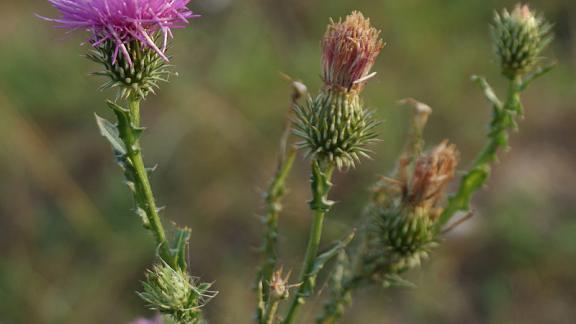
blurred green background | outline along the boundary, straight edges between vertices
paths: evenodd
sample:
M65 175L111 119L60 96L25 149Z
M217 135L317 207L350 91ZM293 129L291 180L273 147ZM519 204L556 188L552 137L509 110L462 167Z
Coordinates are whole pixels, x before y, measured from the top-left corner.
M214 283L220 294L205 310L212 323L251 323L255 298L251 289L261 231L257 215L263 212L260 195L274 169L278 143L291 90L280 71L302 80L315 92L320 85L319 42L329 17L340 17L357 8L370 17L388 44L376 64L377 77L366 87L365 100L384 120L374 160L365 162L356 170L338 175L332 198L339 202L327 222L325 243L342 236L358 219L372 182L391 168L403 144L410 114L408 109L397 107L396 100L410 96L428 103L434 110L426 135L430 145L448 137L461 148L463 168L482 145L490 111L479 90L468 79L474 73L486 75L500 94L505 88L491 53L488 25L495 9L514 6L512 1L478 0L406 0L402 1L348 0L195 0L189 5L204 17L192 22L188 29L177 31L171 54L180 75L144 104L144 123L149 127L143 138L146 161L160 164L152 180L160 203L166 205L165 218L193 228L190 256L192 273ZM131 210L132 202L106 141L99 135L92 113L110 116L102 102L113 93L95 91L101 81L86 74L99 68L81 56L88 48L79 46L85 36L82 32L67 34L33 15L57 16L46 0L1 0L0 11L0 323L126 323L139 315L150 315L134 292L139 290L144 271L153 261L154 245ZM529 3L555 24L556 41L546 55L559 61L558 67L525 92L526 117L521 123L521 132L512 136L512 151L502 157L487 188L474 199L475 217L452 234L426 265L407 274L418 289L370 289L359 292L343 323L576 323L576 1L540 0ZM290 192L281 221L281 254L284 267L296 269L302 257L310 219L305 202L308 194L307 162L300 158L289 181ZM308 306L301 322L310 323L315 315ZM320 308L321 297L308 304Z

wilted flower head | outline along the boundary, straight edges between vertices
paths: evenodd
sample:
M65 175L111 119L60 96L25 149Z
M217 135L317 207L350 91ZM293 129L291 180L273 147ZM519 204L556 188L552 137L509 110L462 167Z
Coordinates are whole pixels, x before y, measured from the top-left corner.
M44 18L58 23L60 27L70 29L85 29L93 33L90 42L93 46L97 47L107 41L115 43L113 59L121 52L131 65L131 59L127 47L130 42L135 40L142 46L150 47L160 55L163 59L168 60L164 53L166 48L168 37L172 36L171 29L184 27L190 18L198 17L186 7L190 0L48 0L61 12L61 17L56 19ZM161 33L162 44L159 48L155 41L157 31Z
M328 27L322 42L323 75L324 81L328 87L336 86L347 90L356 89L361 89L363 84L371 75L369 74L377 56L384 45L383 41L379 37L380 32L371 26L369 19L366 19L360 12L354 11L342 22L341 20L337 22L332 21Z
M430 151L411 159L405 157L401 159L397 179L384 179L376 186L377 198L371 208L374 225L371 230L368 255L364 258L366 271L375 279L387 281L379 275L386 273L397 273L419 265L422 259L426 258L431 250L436 244L435 223L442 210L441 199L448 183L453 179L458 160L458 155L454 145L444 141Z
M535 13L526 5L522 5L518 4L511 13L505 9L500 13L496 13L492 27L495 51L500 61L502 72L505 76L511 79L529 72L539 60L541 52L550 42L552 38L550 34L551 26L540 16Z
M144 287L144 292L139 293L140 297L149 303L150 308L172 317L174 320L185 323L197 323L201 318L201 307L217 294L209 289L212 284L206 283L197 283L195 279L190 277L184 270L178 269L174 269L165 263L154 265L154 267L146 275L146 281L143 283Z
M301 284L288 284L291 273L290 271L285 275L283 275L283 268L280 268L273 273L270 281L268 285L270 289L270 293L272 298L279 300L281 299L285 299L289 297L289 291L291 288L299 286Z
M403 197L403 203L414 208L418 207L428 209L435 207L442 195L447 184L453 179L458 160L458 154L454 145L444 141L427 154L425 154L416 159L413 171L410 175L407 163L402 161L400 172L400 184Z

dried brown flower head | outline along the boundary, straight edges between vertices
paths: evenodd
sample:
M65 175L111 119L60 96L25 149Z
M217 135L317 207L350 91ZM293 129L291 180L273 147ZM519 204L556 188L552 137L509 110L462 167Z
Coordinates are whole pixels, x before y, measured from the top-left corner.
M290 270L283 278L283 267L274 272L271 279L269 283L270 290L272 298L279 299L277 300L289 298L289 291L291 288L299 286L299 284L288 284L291 274Z
M400 181L403 199L403 203L413 207L421 207L426 209L433 208L441 198L445 189L449 182L453 179L458 161L458 153L455 146L444 141L429 152L424 154L415 160L412 174L408 175L408 165L407 161L401 162L400 177Z

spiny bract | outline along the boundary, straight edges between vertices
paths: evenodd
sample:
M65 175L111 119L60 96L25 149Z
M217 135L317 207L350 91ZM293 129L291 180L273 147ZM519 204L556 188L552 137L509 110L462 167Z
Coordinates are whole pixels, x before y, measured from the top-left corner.
M494 48L501 65L502 73L509 79L524 75L532 70L540 58L540 54L553 38L550 33L551 29L551 25L540 16L531 11L527 5L517 5L513 11L509 13L505 8L500 14L496 12L492 29Z

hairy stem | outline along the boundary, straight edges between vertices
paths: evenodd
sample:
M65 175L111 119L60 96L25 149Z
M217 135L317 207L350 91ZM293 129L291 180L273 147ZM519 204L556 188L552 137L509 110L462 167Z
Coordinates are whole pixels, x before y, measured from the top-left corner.
M313 194L313 198L310 202L310 207L313 212L313 219L301 272L299 279L300 286L292 300L283 323L288 324L292 322L300 305L304 304L304 298L311 294L311 285L310 281L315 279L311 275L316 257L319 249L322 233L324 218L333 203L328 200L328 196L331 186L331 180L334 169L334 166L331 162L322 168L318 160L314 160L312 167L312 177L311 181Z

